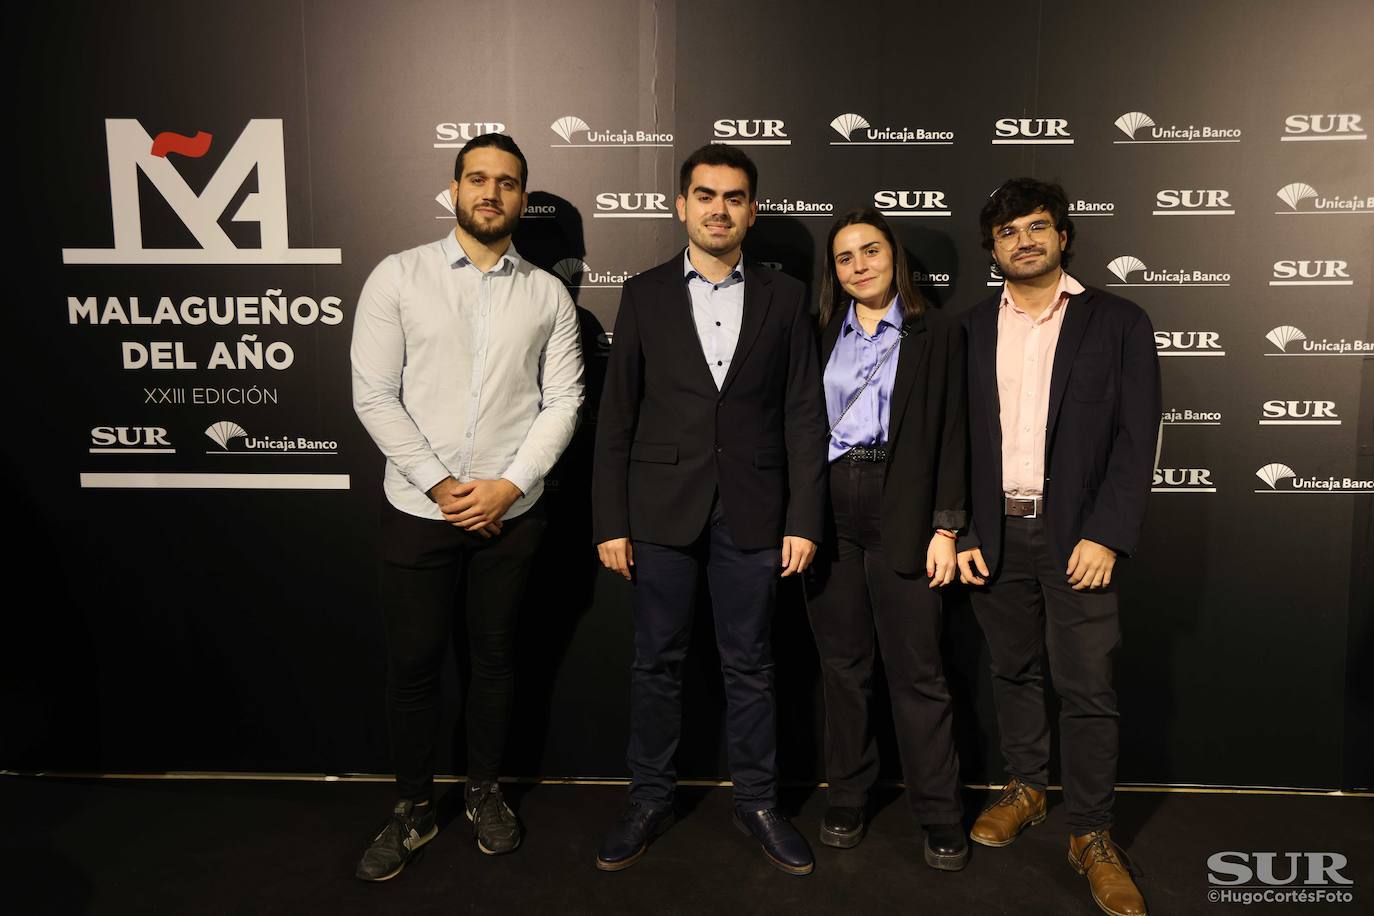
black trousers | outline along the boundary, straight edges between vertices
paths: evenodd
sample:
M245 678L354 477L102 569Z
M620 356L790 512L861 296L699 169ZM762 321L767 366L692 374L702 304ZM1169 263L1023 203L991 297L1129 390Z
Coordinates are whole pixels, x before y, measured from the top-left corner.
M506 738L514 688L514 645L519 605L546 522L542 506L537 503L528 512L504 522L502 533L489 540L440 520L422 519L384 505L382 522L380 588L386 624L388 666L386 699L392 753L400 797L417 801L430 798L433 787L435 744L442 714L441 673L447 647L453 640L455 618L465 624L471 665L470 685L465 706L469 779L492 780L498 775Z
M1051 559L1043 520L1006 517L1004 528L1004 553L1001 568L985 587L971 589L972 606L990 647L992 676L1003 753L1009 774L1042 790L1048 781L1050 738L1041 656L1048 654L1051 678L1060 700L1060 750L1067 822L1076 835L1111 826L1118 757L1118 711L1112 683L1112 658L1121 641L1115 585L1092 591L1073 591L1062 568Z
M826 715L826 766L831 806L864 806L880 769L870 714L876 649L881 649L909 802L921 824L953 824L962 818L958 761L953 741L951 699L944 677L940 650L942 598L923 575L909 576L894 572L881 540L884 465L837 461L830 466L830 490L835 528L833 539L823 546L807 581L808 610L822 665Z
M776 807L776 721L771 623L780 568L780 549L740 550L731 539L718 499L707 528L693 544L683 547L634 542L635 655L631 683L631 737L626 759L632 774L630 798L656 807L672 802L676 780L674 758L681 732L682 673L690 636L698 578L704 565L711 599L727 704L727 750L736 806L744 811Z

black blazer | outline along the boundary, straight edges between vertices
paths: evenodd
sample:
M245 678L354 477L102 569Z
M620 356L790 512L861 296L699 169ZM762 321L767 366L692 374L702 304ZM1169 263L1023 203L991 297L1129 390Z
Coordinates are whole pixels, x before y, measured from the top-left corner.
M911 576L924 572L927 546L935 528L962 529L966 525L967 445L965 370L965 333L959 321L936 310L927 310L921 317L905 322L906 337L900 341L890 411L881 526L882 545L894 570ZM847 310L836 313L821 334L821 366L826 366L836 345L847 314Z
M717 488L731 538L740 549L779 547L785 534L820 541L826 480L825 416L812 321L800 281L746 262L742 327L727 377L718 391L698 340L680 255L625 282L598 416L593 484L593 536L596 543L619 537L677 546L693 543L705 528Z
M1144 311L1132 302L1098 289L1090 288L1068 300L1051 372L1045 453L1044 514L1052 556L1062 569L1079 540L1087 538L1129 556L1137 546L1151 485L1161 418L1160 377L1152 325ZM1002 448L997 372L998 293L969 310L964 317L969 343L969 422L972 464L971 528L959 544L960 550L980 546L989 570L996 574L1001 552L1003 519Z

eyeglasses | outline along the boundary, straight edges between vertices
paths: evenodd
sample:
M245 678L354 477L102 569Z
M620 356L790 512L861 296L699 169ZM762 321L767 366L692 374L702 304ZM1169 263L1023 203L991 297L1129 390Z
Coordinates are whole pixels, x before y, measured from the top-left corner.
M1026 225L1022 230L1010 225L1004 225L993 234L999 248L1010 249L1017 246L1023 232L1034 242L1042 241L1052 233L1054 226L1049 220L1036 220Z

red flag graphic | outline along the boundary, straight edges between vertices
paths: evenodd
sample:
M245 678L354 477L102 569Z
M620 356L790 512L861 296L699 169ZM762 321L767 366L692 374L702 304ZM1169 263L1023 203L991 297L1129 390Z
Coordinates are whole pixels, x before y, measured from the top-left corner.
M200 130L192 137L168 131L160 132L154 139L151 149L151 155L165 158L169 153L176 153L191 158L200 158L208 152L212 139L212 134Z

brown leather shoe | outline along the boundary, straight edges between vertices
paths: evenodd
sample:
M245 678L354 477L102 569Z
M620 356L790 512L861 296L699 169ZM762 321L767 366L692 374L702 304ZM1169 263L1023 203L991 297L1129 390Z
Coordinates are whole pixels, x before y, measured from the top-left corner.
M1077 872L1088 877L1093 898L1099 908L1112 916L1146 916L1147 910L1143 897L1122 862L1121 851L1111 840L1108 831L1102 830L1079 836L1070 836L1068 854L1069 862Z
M1044 792L1028 786L1013 776L1000 796L979 815L970 832L970 839L982 845L992 847L1009 846L1026 827L1039 824L1046 819L1046 797Z

